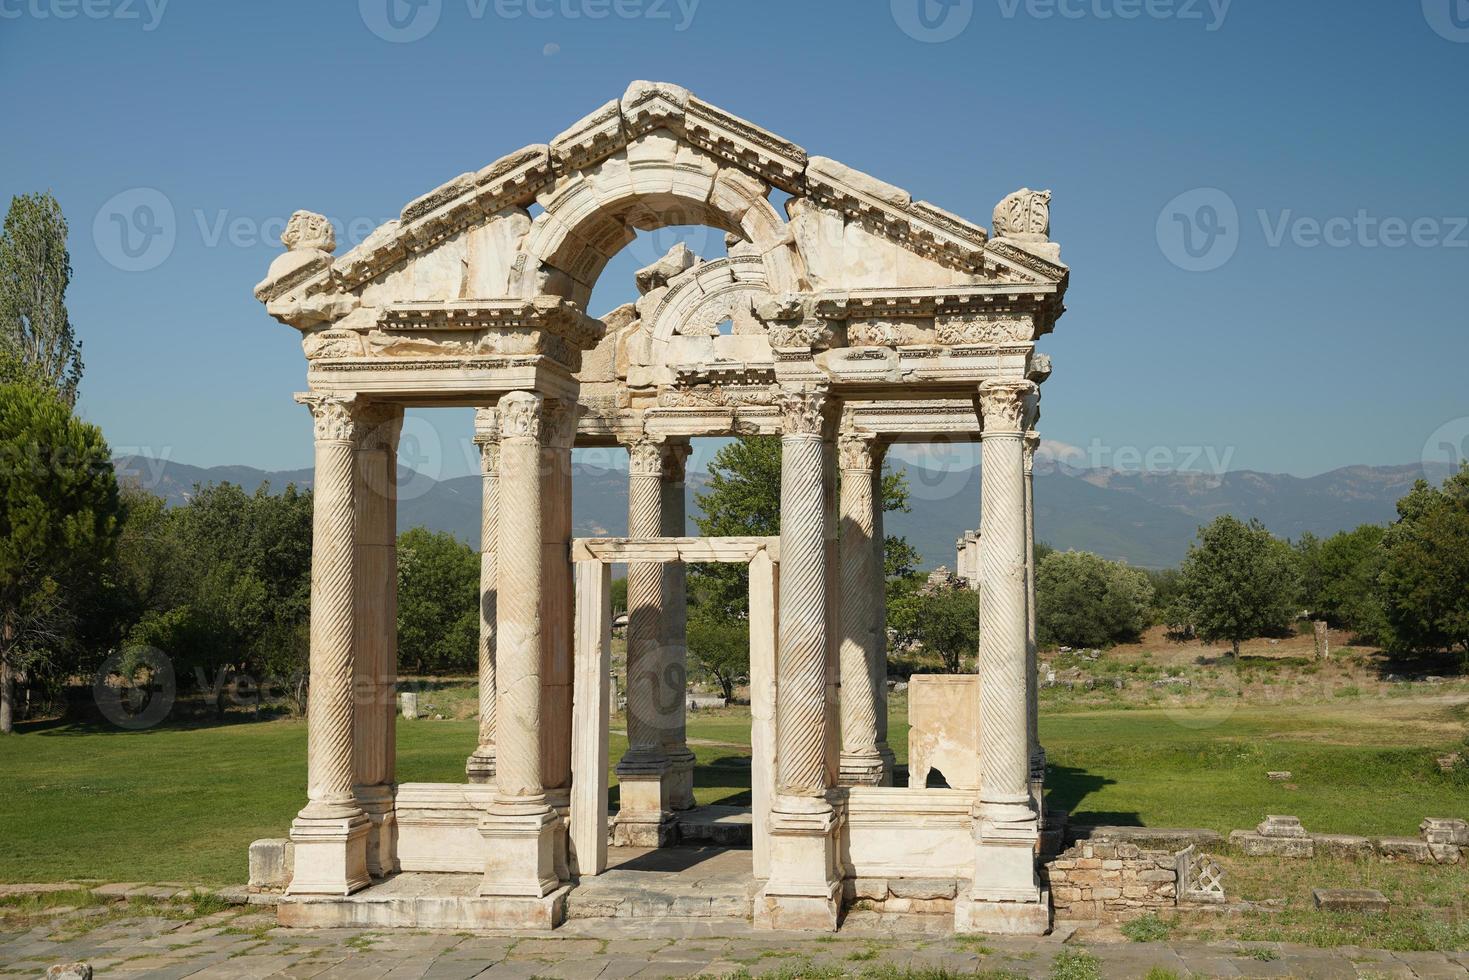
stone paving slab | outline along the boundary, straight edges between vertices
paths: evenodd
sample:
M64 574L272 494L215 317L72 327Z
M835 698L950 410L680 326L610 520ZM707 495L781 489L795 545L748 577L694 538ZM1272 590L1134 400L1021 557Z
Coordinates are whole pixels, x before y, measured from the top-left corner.
M785 933L756 933L746 921L710 919L671 921L581 920L551 936L485 935L359 930L294 930L275 927L270 915L236 910L188 921L155 917L126 919L95 925L79 914L33 927L0 935L0 976L37 977L52 963L75 960L91 961L99 978L310 980L373 978L408 980L556 977L570 980L783 974L830 970L855 977L873 971L945 973L958 977L989 970L1036 978L1050 978L1057 953L1080 948L1098 958L1101 977L1132 979L1158 966L1182 977L1292 977L1331 980L1369 976L1469 978L1469 952L1402 953L1346 947L1322 949L1284 944L1116 943L1080 942L1069 932L1041 938L935 936L852 931L824 937Z

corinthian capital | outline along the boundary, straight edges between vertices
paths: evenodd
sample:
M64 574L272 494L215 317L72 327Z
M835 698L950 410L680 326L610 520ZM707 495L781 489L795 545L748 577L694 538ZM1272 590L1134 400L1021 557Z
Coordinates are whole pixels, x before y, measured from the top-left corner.
M331 441L356 442L361 424L355 394L338 395L315 392L304 392L294 395L296 402L304 405L311 411L314 422L314 435L317 442Z
M1004 432L1017 433L1024 432L1028 400L1035 392L1037 387L1033 381L1015 379L987 380L980 385L978 402L985 434Z
M1038 431L1032 430L1025 431L1023 445L1025 473L1029 474L1033 472L1034 458L1041 441Z
M542 396L533 392L517 391L506 394L501 398L497 407L497 421L502 441L539 443L543 426L544 402Z
M876 461L875 437L872 433L849 431L841 434L838 440L839 466L843 472L872 472Z
M777 397L777 404L781 410L784 434L821 436L824 422L824 411L827 400L827 389L823 386L803 385L798 387L781 388Z
M475 409L474 420L474 442L483 446L492 443L498 443L500 436L498 417L496 409L492 407L480 407Z
M632 477L660 477L663 471L664 457L664 446L657 441L646 437L640 437L626 444L629 455L629 472Z
M543 415L542 440L545 448L570 449L574 444L579 407L576 403L563 400L546 402Z

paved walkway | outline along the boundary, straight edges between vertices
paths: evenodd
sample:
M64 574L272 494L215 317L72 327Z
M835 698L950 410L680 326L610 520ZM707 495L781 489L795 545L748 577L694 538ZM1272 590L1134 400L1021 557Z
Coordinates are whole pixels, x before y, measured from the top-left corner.
M1170 971L1152 976L1349 978L1364 977L1469 977L1469 953L1392 953L1347 947L1325 950L1278 944L1165 944L1089 943L1064 935L1033 939L926 937L896 938L854 923L835 938L753 932L746 922L731 920L576 920L547 937L280 929L268 909L232 909L196 918L127 917L126 906L112 905L52 913L22 932L0 923L0 975L38 977L50 964L82 960L92 965L98 977L205 978L492 978L593 978L717 976L834 977L867 975L889 980L904 976L1069 977L1142 978L1155 968Z

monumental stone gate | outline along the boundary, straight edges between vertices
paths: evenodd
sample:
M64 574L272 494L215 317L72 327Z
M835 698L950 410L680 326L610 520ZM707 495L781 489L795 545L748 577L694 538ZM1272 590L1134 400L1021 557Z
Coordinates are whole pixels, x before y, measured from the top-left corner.
M1049 236L1049 192L1017 191L998 205L990 232L882 181L806 150L669 84L638 82L547 143L528 146L430 191L340 257L327 219L296 211L257 296L272 317L299 330L308 368L304 402L316 424L307 801L289 828L295 862L279 915L284 923L549 928L561 922L568 892L606 867L608 561L628 562L627 751L616 767L621 792L613 842L660 847L692 800L693 757L684 738L682 662L685 561L750 562L756 925L773 928L836 929L847 879L956 878L955 927L962 931L1045 932L1051 913L1036 872L1044 755L1036 737L1031 478L1040 385L1051 369L1034 344L1060 317L1069 274ZM880 469L887 446L938 437L979 440L983 467L980 515L977 789L895 787L887 731ZM406 406L472 406L483 465L479 744L466 746L465 783L398 784L394 768L396 456L402 413ZM683 538L683 466L691 437L775 434L783 446L779 538ZM703 262L680 247L637 275L640 299L595 319L585 309L603 266L641 230L700 224L726 232L728 257ZM629 454L629 538L572 540L570 450L623 445ZM456 888L398 889L391 901L374 895L405 875L453 879Z

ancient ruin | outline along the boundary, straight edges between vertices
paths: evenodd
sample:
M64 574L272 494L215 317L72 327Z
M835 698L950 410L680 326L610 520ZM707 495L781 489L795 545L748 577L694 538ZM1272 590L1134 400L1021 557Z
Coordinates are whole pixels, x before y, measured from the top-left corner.
M529 146L421 195L356 248L337 256L331 225L319 215L297 211L257 296L274 318L299 330L308 368L304 402L316 422L308 799L289 829L294 865L279 915L285 924L554 928L570 891L607 861L610 562L629 563L627 753L617 763L621 805L610 831L615 842L662 846L693 799L683 691L665 689L684 655L684 562L723 561L750 564L756 925L831 931L855 882L957 881L949 899L958 931L1043 933L1051 905L1036 868L1044 755L1037 738L1030 484L1040 386L1051 370L1035 344L1060 318L1069 274L1049 236L1049 192L1018 191L995 208L992 232L742 120L671 84L639 82L544 145ZM978 724L972 786L896 787L887 737L880 469L889 445L938 437L980 441L983 472L977 564L982 628L977 673L963 689ZM473 406L484 465L479 744L467 745L464 783L398 784L394 768L396 442L405 406ZM691 437L778 434L782 445L782 527L778 539L684 538L683 465ZM725 231L729 255L706 262L680 248L638 274L639 300L594 319L586 306L603 267L638 231L696 223ZM570 452L591 445L628 450L629 538L572 539Z

